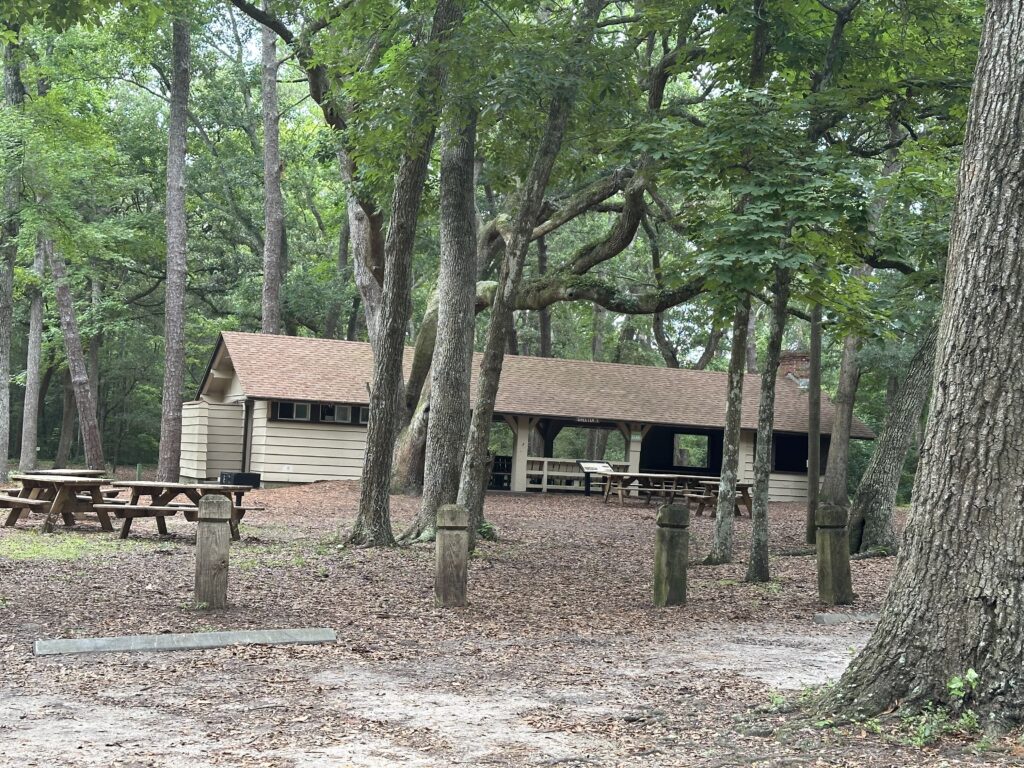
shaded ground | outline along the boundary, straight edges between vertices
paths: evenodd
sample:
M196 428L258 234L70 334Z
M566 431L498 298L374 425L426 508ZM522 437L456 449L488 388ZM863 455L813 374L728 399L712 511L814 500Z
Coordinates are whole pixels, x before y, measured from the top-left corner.
M1024 764L1024 750L1010 739L982 752L948 739L926 750L908 746L916 732L912 726L823 728L806 717L781 712L783 699L836 676L871 629L868 624L816 625L812 557L774 557L772 584L758 587L742 583L744 565L691 568L688 606L660 611L649 606L654 510L635 503L622 508L575 496L492 496L487 513L502 534L499 543L483 543L470 568L471 608L445 612L432 607L432 547L382 552L341 548L334 539L339 521L350 519L358 495L355 485L331 483L253 493L269 510L252 516L231 553L231 609L209 615L190 606L194 561L194 526L172 521L170 538L158 539L151 521L137 520L133 540L124 543L92 526L43 538L31 529L0 529L0 737L5 765L24 766L551 766L931 766ZM326 625L338 630L338 645L322 647L237 648L200 652L33 658L30 643L39 638ZM872 558L854 563L858 613L878 610L893 562ZM802 548L802 510L780 506L773 509L773 548L778 552ZM712 520L694 519L692 562L708 552ZM395 497L396 528L411 518L417 500ZM737 519L737 552L742 559L749 544L749 519Z

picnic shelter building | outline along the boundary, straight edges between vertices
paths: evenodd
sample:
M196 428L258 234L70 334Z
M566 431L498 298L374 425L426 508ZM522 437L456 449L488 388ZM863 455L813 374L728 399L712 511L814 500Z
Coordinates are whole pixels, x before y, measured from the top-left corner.
M359 479L363 464L373 363L368 343L224 331L219 338L195 399L184 404L180 474L187 482L217 478L221 472L259 472L265 485ZM718 476L721 468L726 402L727 373L510 355L504 361L494 418L511 429L511 454L495 457L490 487L515 491L580 491L583 479L574 457L554 457L555 439L566 428L606 429L622 435L621 460L611 462L616 469ZM784 363L777 381L770 500L796 502L807 499L807 394L801 369L807 358L792 354ZM744 383L739 480L752 480L760 383L760 375L748 375ZM821 397L822 459L824 469L834 415L832 402ZM875 437L866 425L854 418L852 437L866 439ZM411 363L411 349L406 354L406 371ZM474 389L478 366L475 358L473 370Z

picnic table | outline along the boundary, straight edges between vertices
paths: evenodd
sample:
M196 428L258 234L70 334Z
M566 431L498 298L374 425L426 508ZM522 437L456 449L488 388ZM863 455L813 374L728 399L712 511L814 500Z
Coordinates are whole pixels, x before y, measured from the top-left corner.
M30 473L37 475L53 475L65 477L101 477L105 474L105 470L91 469L61 468L53 468L51 469L35 469Z
M735 516L741 516L740 501L747 508L748 515L752 517L752 499L750 492L754 483L741 481L736 483L736 487L737 495L735 503ZM708 490L709 498L717 502L720 480L706 478L700 481L700 484L706 486ZM697 515L701 515L705 506L705 501L702 500L696 513Z
M242 498L245 492L252 490L251 486L205 483L184 483L153 481L118 481L111 484L116 488L130 490L130 497L127 504L110 505L110 511L123 520L120 538L127 538L134 517L155 517L159 534L167 534L165 518L182 512L187 521L193 522L197 519L198 505L203 495L214 494L225 496L232 502L232 515L230 523L231 535L234 540L240 540L238 524L247 510L252 508L243 505ZM140 505L142 497L151 500L149 505ZM187 499L187 503L174 502L182 495Z
M14 526L23 512L33 509L47 514L42 530L47 533L51 532L59 515L68 527L75 524L77 515L87 512L95 512L103 530L112 531L113 527L106 509L103 508L104 497L101 489L108 481L100 477L89 477L40 473L11 475L11 479L20 482L21 486L17 494L0 494L0 507L10 509L5 526Z
M670 503L678 495L682 495L692 488L694 483L707 477L701 476L648 472L635 472L602 471L594 473L605 478L604 502L606 502L613 492L617 493L620 503L624 503L624 494L635 482L638 493L647 496L648 504L654 496L664 496Z

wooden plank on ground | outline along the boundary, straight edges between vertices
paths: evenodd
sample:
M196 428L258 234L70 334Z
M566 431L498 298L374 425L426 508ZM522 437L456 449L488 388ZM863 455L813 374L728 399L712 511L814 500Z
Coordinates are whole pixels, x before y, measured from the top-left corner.
M226 631L220 632L160 634L97 638L39 640L34 643L35 656L67 654L113 652L146 652L211 649L237 645L317 644L337 642L335 630L326 628Z

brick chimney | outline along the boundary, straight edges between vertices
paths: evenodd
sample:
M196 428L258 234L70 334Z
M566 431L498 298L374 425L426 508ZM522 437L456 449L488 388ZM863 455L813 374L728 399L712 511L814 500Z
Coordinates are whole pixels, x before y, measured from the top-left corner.
M808 383L810 368L810 362L809 351L783 351L780 356L780 364L778 372L779 377L788 378L796 383L802 388L806 388Z

